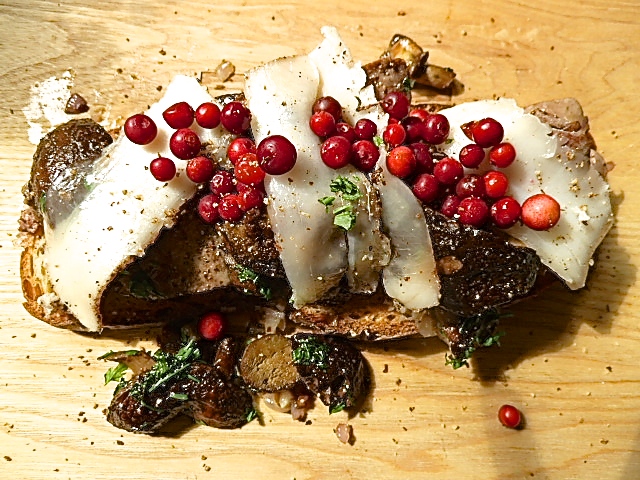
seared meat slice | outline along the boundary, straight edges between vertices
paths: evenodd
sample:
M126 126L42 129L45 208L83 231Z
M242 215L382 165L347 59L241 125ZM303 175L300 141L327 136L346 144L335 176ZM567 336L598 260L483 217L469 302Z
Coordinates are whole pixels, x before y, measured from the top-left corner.
M497 232L481 230L470 226L463 225L425 206L425 217L428 224L441 283L441 307L463 317L468 317L480 314L487 310L509 303L528 294L534 285L541 264L537 254L531 249L515 245L508 239Z

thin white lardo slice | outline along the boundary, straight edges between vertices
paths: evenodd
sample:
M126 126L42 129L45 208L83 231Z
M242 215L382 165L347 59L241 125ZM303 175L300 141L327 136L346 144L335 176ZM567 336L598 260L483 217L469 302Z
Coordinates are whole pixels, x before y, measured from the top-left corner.
M45 223L46 248L44 253L46 267L56 294L82 324L90 331L99 331L101 327L99 305L102 292L118 271L135 257L143 255L146 248L155 241L162 228L172 226L181 207L196 192L196 184L188 180L184 172L186 163L173 157L168 146L172 129L162 120L162 112L174 103L185 100L195 109L202 103L213 99L196 79L178 75L168 87L163 98L146 112L155 121L158 128L158 137L148 146L139 146L129 141L123 133L103 154L90 181L94 188L66 219L56 224L55 229ZM159 154L175 159L179 176L167 183L157 182L148 171L149 162ZM207 141L214 141L216 133L212 131L207 134Z
M391 240L392 257L387 267L383 268L383 282L386 293L407 308L413 310L427 309L438 305L440 297L440 284L436 269L435 258L426 220L421 205L409 187L399 178L390 173L386 167L386 152L382 146L380 160L377 167L381 176L378 186L382 202L382 220Z
M284 269L292 290L291 302L296 307L318 300L329 290L339 283L347 268L347 247L344 233L333 226L333 216L327 214L324 206L317 200L332 195L329 185L336 174L320 159L320 140L311 130L308 123L313 104L317 98L319 83L318 71L307 55L278 59L247 72L245 84L245 95L252 114L252 129L257 144L267 136L279 134L289 139L297 148L297 163L290 172L279 176L266 176L265 185L269 200L267 210Z
M553 271L573 290L584 287L594 252L603 239L613 223L608 184L587 158L567 158L567 150L560 147L558 139L552 132L551 128L533 115L527 113L512 99L500 99L466 103L441 111L450 121L452 142L445 147L446 154L456 156L462 147L470 142L460 128L462 124L488 117L494 118L504 126L506 140L515 146L517 153L516 161L504 170L510 181L508 193L521 203L534 194L545 193L556 199L562 207L559 224L546 231L535 231L519 224L509 229L508 233L536 251L543 263Z
M332 96L343 106L343 114L346 120L354 124L356 120L355 116L361 106L366 107L377 103L373 86L365 87L367 79L366 74L360 63L354 60L349 49L342 40L336 28L328 25L321 28L324 39L308 56L319 71L320 83L319 96Z
M365 294L370 294L376 291L380 282L380 275L383 268L389 263L391 255L390 239L382 232L382 207L378 192L365 174L354 169L347 175L358 187L362 195L356 205L356 220L354 226L347 232L348 256L347 282L352 293Z
M347 233L348 255L347 282L352 293L372 293L376 291L379 284L381 268L388 264L390 256L390 241L381 230L381 210L378 196L367 176L350 165L336 171L335 176L341 175L355 180L363 196L359 200L356 206L356 223ZM360 118L365 117L368 113L358 109L363 105L378 104L372 86L365 86L367 77L359 62L355 62L349 50L342 40L335 27L326 26L321 28L324 39L308 56L319 72L320 86L318 96L332 96L343 106L343 118L353 124Z

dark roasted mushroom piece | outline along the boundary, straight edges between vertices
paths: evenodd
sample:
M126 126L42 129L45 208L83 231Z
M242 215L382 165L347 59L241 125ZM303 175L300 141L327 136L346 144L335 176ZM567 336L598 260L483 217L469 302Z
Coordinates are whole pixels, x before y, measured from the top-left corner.
M190 349L187 355L183 349L175 354L162 352L151 357L155 362L151 368L146 368L127 382L119 384L107 413L107 420L115 426L124 430L141 433L154 433L179 414L189 415L196 421L218 428L237 428L247 423L253 410L253 398L240 377L231 375L232 371L230 356L234 354L233 342L221 341L213 365L202 362L199 351L193 342L188 344Z
M304 333L300 333L292 337L293 356L294 362L305 386L321 400L325 405L329 406L329 411L333 413L355 406L368 394L370 383L370 374L368 365L363 355L353 344L343 338L330 336L322 336Z
M279 334L272 334L263 336L251 342L244 351L240 364L240 372L245 382L252 388L261 392L275 392L293 388L299 380L299 375L293 363L291 342L289 338Z
M87 181L87 177L93 170L94 164L100 157L104 148L111 144L113 140L106 130L91 119L74 119L56 128L45 136L40 142L34 156L30 179L25 192L27 203L33 207L38 207L45 212L51 225L55 225L59 221L66 217L89 192L91 188Z
M441 307L462 317L472 317L499 306L508 304L527 295L535 284L538 273L541 267L540 259L532 249L514 244L505 236L497 232L483 230L459 223L425 206L424 210L430 234L441 283Z

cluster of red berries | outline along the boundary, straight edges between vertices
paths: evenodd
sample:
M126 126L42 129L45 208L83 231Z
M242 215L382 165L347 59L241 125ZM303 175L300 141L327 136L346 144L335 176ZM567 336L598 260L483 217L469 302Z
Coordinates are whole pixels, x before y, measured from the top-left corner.
M211 193L201 199L198 208L201 218L208 223L213 223L219 219L234 221L240 220L245 212L264 203L264 179L266 174L281 175L292 169L296 162L297 152L294 145L287 139L279 135L270 136L262 140L258 146L246 135L250 132L251 112L241 102L233 101L220 108L216 103L204 102L195 110L186 102L179 102L166 109L163 113L164 120L174 131L170 138L169 145L172 154L179 159L187 161L186 174L189 179L198 184L209 183ZM191 127L194 121L202 128L213 129L221 125L232 134L239 135L228 147L228 157L234 166L233 174L217 168L211 159L200 154L202 146L199 136ZM153 119L142 113L130 117L125 121L124 132L129 140L140 145L147 145L154 141L157 135L157 127ZM167 182L175 177L177 168L174 161L170 158L160 156L150 161L150 172L158 181Z
M257 159L255 143L249 137L238 137L231 142L227 150L227 156L234 166L233 173L229 171L220 169L214 173L209 181L209 187L210 193L201 198L198 205L198 212L203 221L212 224L219 220L234 221L240 220L247 211L263 204L265 195L264 184L265 172L260 166Z
M504 173L498 170L509 166L516 160L516 150L510 142L503 142L504 128L499 122L491 117L461 125L464 134L473 142L461 149L458 160L450 157L444 157L434 164L433 171L424 173L415 178L412 187L415 195L426 204L439 200L440 211L448 217L457 218L461 223L479 227L483 226L489 221L500 228L510 228L520 221L530 228L536 230L545 230L551 228L558 222L560 215L560 205L550 196L543 194L534 195L521 204L507 193L509 186L509 179ZM473 169L480 167L487 157L493 169L481 174L465 174L464 168Z

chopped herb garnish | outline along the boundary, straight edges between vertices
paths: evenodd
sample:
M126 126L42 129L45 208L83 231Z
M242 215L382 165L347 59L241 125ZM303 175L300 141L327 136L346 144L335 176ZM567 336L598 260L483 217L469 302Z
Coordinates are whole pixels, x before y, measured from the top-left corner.
M189 378L196 381L199 380L189 374L189 369L194 362L200 359L201 353L196 344L196 339L192 337L188 339L183 338L183 344L176 354L167 353L161 350L156 351L151 357L156 361L152 368L138 379L131 389L131 395L144 405L149 406L144 403L146 395L150 394L162 387L167 385L170 381L185 378ZM179 393L174 393L170 396L179 400L184 400Z
M341 200L341 206L336 206L332 211L334 218L333 224L347 231L355 226L357 214L355 204L362 196L358 185L353 181L343 176L338 176L331 182L330 186L331 192L336 193ZM336 198L335 196L326 196L318 200L321 204L325 205L327 212L330 212L329 207L334 205ZM358 180L354 176L354 180Z
M338 176L331 182L330 187L331 191L340 195L343 199L351 201L355 201L362 197L362 194L359 189L357 184L353 181L343 176ZM354 180L358 181L357 180L354 176Z
M500 338L506 333L502 332L495 332L500 318L504 316L495 310L489 310L480 314L466 318L460 320L460 324L457 328L460 346L450 354L445 354L445 365L451 365L455 370L464 366L469 367L469 360L477 349L483 347L489 347L495 345L500 345Z
M170 398L175 399L181 401L187 401L189 400L189 396L187 394L181 393L177 393L171 392L169 395Z
M248 410L245 416L247 422L250 422L255 419L259 417L259 413L258 412L255 408L251 408L253 409Z
M42 193L38 201L39 208L41 213L45 213L46 209L46 193Z
M415 80L414 80L409 77L405 77L405 78L402 83L403 89L407 92L409 92L414 88L415 84Z
M384 146L385 143L382 137L378 136L374 136L373 139L373 143L378 147Z
M123 378L125 373L128 369L127 365L123 363L119 363L117 366L110 368L104 375L105 381L105 385L111 382L111 381L115 381L120 382Z
M292 357L295 364L317 366L325 371L328 367L329 346L325 343L310 335L299 340L299 345L292 353Z
M128 279L128 288L129 292L133 297L142 299L153 300L162 298L162 296L157 290L153 280L145 271L138 269L134 269L132 273L126 272L122 272Z
M330 407L329 412L330 414L334 414L342 411L346 408L346 404L344 402L340 402L342 403L339 403Z
M102 355L97 358L99 360L109 359L111 357L115 355L122 356L120 355L133 356L138 354L141 352L138 350L131 350L114 352L113 350L110 351Z
M258 273L255 272L251 269L245 266L237 264L236 269L238 272L238 277L241 282L252 282L257 288L261 296L268 300L272 298L272 293L269 287L265 285L263 280Z
M329 206L333 205L334 202L336 198L335 196L326 196L318 200L321 204L325 205L328 213L329 210Z
M352 205L345 205L334 210L334 225L338 226L346 231L350 230L355 225L356 221L356 214Z

